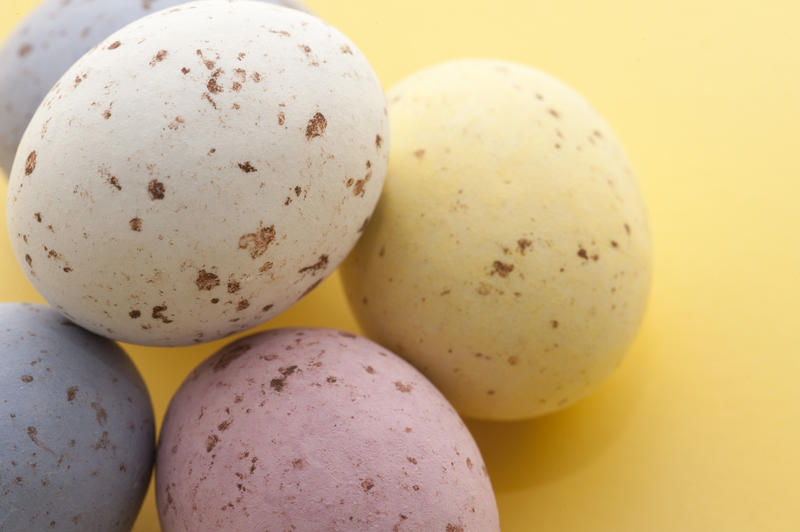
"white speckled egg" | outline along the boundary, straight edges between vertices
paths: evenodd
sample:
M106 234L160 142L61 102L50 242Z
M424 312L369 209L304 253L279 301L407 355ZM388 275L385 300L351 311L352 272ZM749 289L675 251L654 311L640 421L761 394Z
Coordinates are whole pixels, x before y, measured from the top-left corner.
M388 119L382 89L367 60L346 37L314 16L259 2L206 1L187 4L148 16L113 35L73 66L48 95L24 135L10 179L8 201L9 230L17 258L35 287L52 305L89 330L127 342L152 345L182 345L213 340L267 321L317 286L343 260L361 234L381 192L388 159Z
M454 409L429 381L406 362L372 342L349 333L317 329L282 329L251 336L230 344L199 366L186 380L171 401L161 433L157 462L156 487L158 510L163 532L260 531L264 530L304 532L373 530L384 531L499 532L498 513L490 481L477 445Z
M155 453L155 426L149 395L140 375L124 351L113 342L85 331L45 306L3 302L0 306L0 530L10 532L70 531L97 532L126 532L131 530L149 485Z
M0 168L8 175L22 134L40 103L52 86L72 64L104 38L128 24L157 10L181 4L185 0L44 0L26 19L21 22L5 43L0 53L0 120ZM304 6L295 0L264 0L271 3L308 11Z
M372 339L395 350L423 371L465 416L509 421L540 415L566 407L586 395L618 365L636 333L643 316L651 278L651 244L644 203L629 163L611 129L583 97L551 76L523 65L489 60L460 60L426 69L397 84L389 94L393 134L392 161L384 193L364 236L343 268L346 291L359 321Z

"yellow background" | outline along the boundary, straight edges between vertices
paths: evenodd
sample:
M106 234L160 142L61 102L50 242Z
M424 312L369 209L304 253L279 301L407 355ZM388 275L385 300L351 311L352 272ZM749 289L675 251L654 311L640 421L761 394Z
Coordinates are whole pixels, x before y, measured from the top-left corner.
M512 0L490 2L473 0L307 0L316 12L350 36L368 56L386 87L418 69L446 59L467 56L496 57L524 62L551 72L587 96L618 132L639 174L650 211L655 248L655 282L643 330L622 368L589 399L562 413L529 422L501 424L469 422L487 462L495 486L504 531L799 531L800 519L800 185L800 1L677 0L657 2L642 0ZM220 342L186 349L128 348L146 379L160 420L174 390L193 366L220 346ZM307 325L358 330L343 297L337 275L268 326ZM4 201L0 234L0 301L41 301L13 260L6 234ZM36 1L0 0L0 39ZM134 531L157 532L157 517L151 493ZM0 194L5 197L6 182L0 179Z

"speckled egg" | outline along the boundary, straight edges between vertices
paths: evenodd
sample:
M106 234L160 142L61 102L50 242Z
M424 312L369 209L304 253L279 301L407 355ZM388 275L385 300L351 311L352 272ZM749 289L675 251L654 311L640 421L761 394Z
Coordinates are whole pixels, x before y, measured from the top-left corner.
M349 333L317 329L281 329L247 337L225 347L192 372L172 400L161 432L156 471L157 505L163 531L291 530L313 532L327 530L464 531L499 532L498 514L490 481L478 448L457 413L429 381L406 362L374 343Z
M118 32L85 56L58 82L36 114L21 143L9 184L8 207L9 230L17 259L36 288L55 308L91 331L133 344L181 345L212 340L264 323L316 287L345 257L359 237L380 195L387 165L389 137L386 103L381 86L367 60L346 37L314 16L264 3L207 1L187 4L148 16Z
M15 29L0 51L0 115L0 168L8 175L22 134L40 103L52 86L70 66L102 39L126 25L157 10L181 4L185 0L45 0ZM308 11L303 5L294 0L265 0L271 3Z
M642 320L651 279L651 245L644 203L630 164L612 130L583 97L551 76L526 66L493 60L458 60L418 72L395 86L389 95L393 134L392 159L385 191L364 236L342 270L351 307L370 338L393 349L425 373L465 416L497 420L524 419L561 409L584 397L620 363Z
M153 411L145 385L135 367L123 350L112 342L81 329L55 311L40 305L5 303L0 305L0 453L0 531L45 531L121 532L130 530L138 513L150 479L155 452Z

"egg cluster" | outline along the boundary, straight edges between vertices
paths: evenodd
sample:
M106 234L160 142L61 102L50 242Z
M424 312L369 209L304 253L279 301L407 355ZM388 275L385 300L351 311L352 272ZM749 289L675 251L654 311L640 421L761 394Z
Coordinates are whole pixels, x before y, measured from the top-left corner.
M629 162L610 128L580 95L546 74L523 65L491 60L457 60L413 74L385 95L365 55L347 37L293 1L207 0L184 4L175 0L80 2L48 0L22 24L0 52L1 165L9 175L7 217L13 250L27 277L53 308L12 303L0 307L0 530L128 531L134 523L155 463L158 512L163 530L387 530L498 531L499 516L489 477L478 448L458 414L498 421L529 418L565 408L587 394L619 364L642 319L650 281L650 241L644 204ZM221 349L191 372L171 401L156 448L154 415L144 381L116 341L159 346L192 345L230 336L267 322L313 290L341 264L347 298L368 338L326 329L281 329L247 336Z

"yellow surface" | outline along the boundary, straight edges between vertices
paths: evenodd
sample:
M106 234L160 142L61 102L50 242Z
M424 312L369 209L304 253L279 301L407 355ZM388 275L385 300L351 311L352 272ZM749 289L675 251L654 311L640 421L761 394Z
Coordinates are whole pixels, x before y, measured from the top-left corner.
M728 0L654 2L638 0L519 0L502 2L438 0L308 0L308 5L351 37L364 50L387 87L413 71L438 61L464 56L496 57L529 63L556 75L583 93L610 122L629 151L649 204L655 249L655 284L643 331L621 369L590 398L567 411L535 421L508 424L468 423L482 449L495 485L504 531L800 531L800 255L800 35L797 31L800 3L793 0L763 2ZM218 347L220 343L184 349L128 348L148 382L159 420L172 393L195 364ZM269 326L314 325L356 330L336 276ZM3 211L0 232L0 300L41 301L11 258ZM0 39L35 2L29 0L0 1ZM154 532L159 529L152 497L147 499L135 532Z

